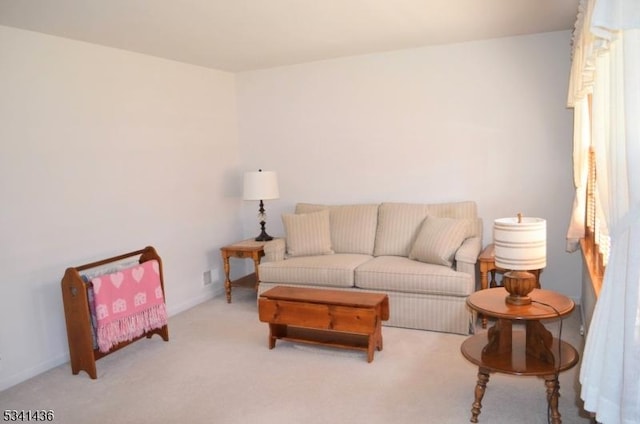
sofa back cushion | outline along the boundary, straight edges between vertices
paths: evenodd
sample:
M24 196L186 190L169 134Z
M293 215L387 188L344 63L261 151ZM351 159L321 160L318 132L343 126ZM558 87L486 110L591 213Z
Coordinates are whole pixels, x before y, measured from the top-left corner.
M378 204L372 204L340 205L323 205L303 203L298 203L295 210L296 214L304 213L308 213L329 209L331 242L332 248L335 253L346 253L365 254L372 255L374 250L378 217Z
M468 237L475 236L479 228L475 224L477 220L477 208L475 202L471 201L436 204L385 203L380 204L378 216L378 224L375 241L374 256L401 256L408 257L425 219L428 216L469 220L470 223Z

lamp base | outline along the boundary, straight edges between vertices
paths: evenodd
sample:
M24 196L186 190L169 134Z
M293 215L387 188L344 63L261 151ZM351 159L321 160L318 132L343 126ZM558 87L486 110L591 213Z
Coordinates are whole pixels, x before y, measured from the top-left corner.
M260 199L259 213L261 232L258 237L255 238L255 241L268 241L273 240L273 237L267 234L265 229L266 225L265 219L266 217L263 201L261 200Z
M505 273L503 279L503 285L510 295L505 298L506 303L514 305L527 305L531 304L531 299L528 295L533 289L537 287L536 276L530 272L524 271L510 271Z
M255 238L255 241L269 241L273 240L273 237L269 235L265 232L263 231L259 236Z
M258 237L255 238L255 241L268 241L273 240L273 237L267 234L265 229L265 225L266 225L265 221L260 221L261 231L261 232Z

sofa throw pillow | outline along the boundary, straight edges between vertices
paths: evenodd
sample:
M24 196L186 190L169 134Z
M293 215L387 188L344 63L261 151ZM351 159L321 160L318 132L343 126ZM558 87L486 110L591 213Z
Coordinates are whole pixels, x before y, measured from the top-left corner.
M427 263L447 266L451 267L453 263L455 253L467 236L469 231L469 224L468 220L428 216L423 222L421 228L409 254L409 259L416 260Z
M329 209L325 209L317 212L302 214L283 214L282 219L284 226L287 250L288 256L306 256L330 254L334 253L331 246L330 225Z

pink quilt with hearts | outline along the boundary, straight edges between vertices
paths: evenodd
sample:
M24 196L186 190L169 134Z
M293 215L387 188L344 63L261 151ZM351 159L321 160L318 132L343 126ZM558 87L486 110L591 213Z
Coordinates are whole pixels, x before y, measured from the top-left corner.
M159 264L157 260L152 260L109 274L99 276L91 280L95 297L95 307L97 323L97 335L99 351L107 352L115 345L121 342L131 340L147 331L161 327L167 324L167 317L162 288L161 289Z

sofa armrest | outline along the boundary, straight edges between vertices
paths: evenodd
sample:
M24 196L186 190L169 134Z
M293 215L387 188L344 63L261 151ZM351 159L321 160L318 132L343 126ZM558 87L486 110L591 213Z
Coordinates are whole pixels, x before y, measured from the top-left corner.
M262 259L262 262L271 262L283 260L285 259L286 247L286 243L284 238L277 238L265 243L264 247L264 251L265 255Z
M457 251L455 255L456 271L468 273L475 277L475 266L482 247L481 237L473 237L466 239Z

